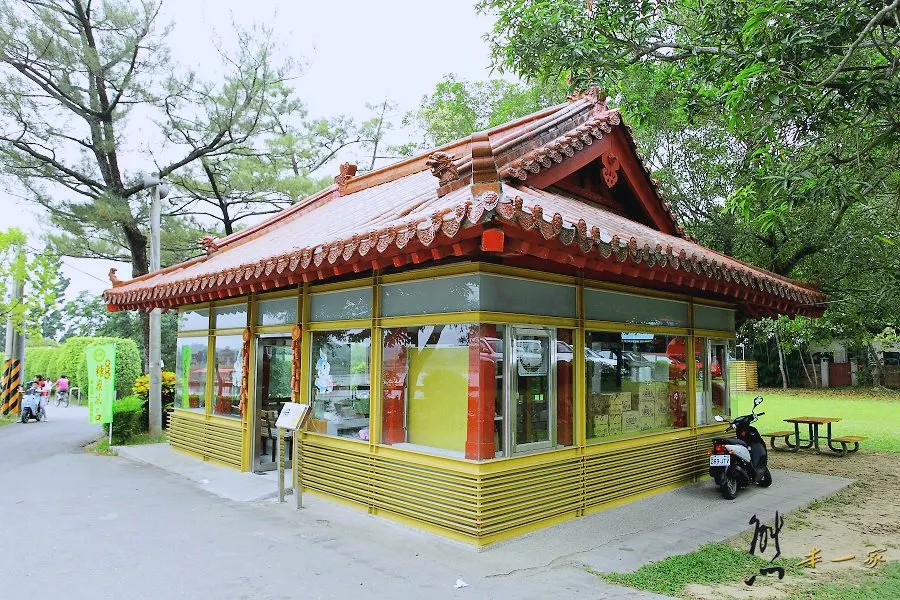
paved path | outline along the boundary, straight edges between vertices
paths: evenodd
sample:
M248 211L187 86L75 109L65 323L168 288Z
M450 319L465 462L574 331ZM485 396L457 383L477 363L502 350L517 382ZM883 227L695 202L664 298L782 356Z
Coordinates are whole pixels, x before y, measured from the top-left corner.
M118 457L101 457L81 452L79 446L100 433L88 423L85 409L73 408L51 409L49 422L0 427L0 553L6 566L1 597L74 600L199 598L211 599L344 598L438 599L661 598L606 584L586 571L585 566L602 570L628 569L669 554L687 552L707 540L722 539L745 528L751 514L790 510L802 497L783 495L788 486L777 486L786 474L776 473L776 485L768 490L751 490L734 502L723 502L709 484L687 487L502 543L480 552L307 495L303 512L272 501L240 502L217 497L205 486L201 468L192 480L152 466ZM837 478L808 476L790 489L824 494L847 483ZM215 467L207 465L210 479L226 477ZM470 586L455 590L456 578L461 578Z

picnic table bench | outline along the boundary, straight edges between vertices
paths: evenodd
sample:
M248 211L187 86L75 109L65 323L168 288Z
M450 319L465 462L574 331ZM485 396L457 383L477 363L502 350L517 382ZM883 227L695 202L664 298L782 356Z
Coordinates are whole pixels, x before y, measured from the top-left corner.
M841 418L829 417L814 417L802 416L784 419L784 421L794 425L794 430L782 430L769 433L771 447L775 450L786 450L796 452L802 449L809 449L814 448L817 453L821 453L820 440L824 440L830 450L843 456L859 450L859 442L867 438L860 436L850 436L832 437L832 423L841 421ZM806 438L800 438L800 424L808 425L808 434ZM775 445L776 438L783 438L786 448L780 448ZM826 425L826 435L820 435L820 425ZM847 444L853 444L853 448L849 449ZM835 443L840 444L840 448L836 447ZM794 436L794 441L789 440Z

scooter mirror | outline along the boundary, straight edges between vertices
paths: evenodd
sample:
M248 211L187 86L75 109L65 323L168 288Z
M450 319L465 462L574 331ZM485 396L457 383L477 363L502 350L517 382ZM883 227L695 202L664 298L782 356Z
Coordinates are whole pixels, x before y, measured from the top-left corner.
M723 422L726 420L720 415L715 415L714 418L715 421L719 422Z
M762 403L764 399L763 398L762 396L757 396L754 400L754 406L757 406Z

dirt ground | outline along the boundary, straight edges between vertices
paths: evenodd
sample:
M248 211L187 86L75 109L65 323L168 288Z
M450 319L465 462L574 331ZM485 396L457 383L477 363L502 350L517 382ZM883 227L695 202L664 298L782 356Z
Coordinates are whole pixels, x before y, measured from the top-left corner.
M891 562L900 559L900 455L869 453L862 451L844 458L805 452L798 453L774 452L769 453L770 465L776 468L847 477L856 480L852 485L830 497L787 515L780 537L782 556L805 558L815 546L821 551L821 561L814 570L806 568L803 580L833 581L846 569L865 569L866 553L876 549L884 550L883 557ZM685 590L689 596L701 600L782 598L798 587L800 576L789 576L780 582L773 578L758 578L754 586L734 584L712 586L692 585ZM734 547L748 549L750 538L747 534L731 541ZM856 558L838 562L832 561L849 556ZM790 485L776 480L775 485Z

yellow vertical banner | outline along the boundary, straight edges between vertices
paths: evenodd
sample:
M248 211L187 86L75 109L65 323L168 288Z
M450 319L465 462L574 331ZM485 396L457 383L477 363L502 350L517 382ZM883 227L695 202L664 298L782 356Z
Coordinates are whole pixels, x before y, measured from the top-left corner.
M104 344L87 346L86 351L88 375L88 401L90 422L96 424L106 424L112 422L113 402L115 395L115 344Z

